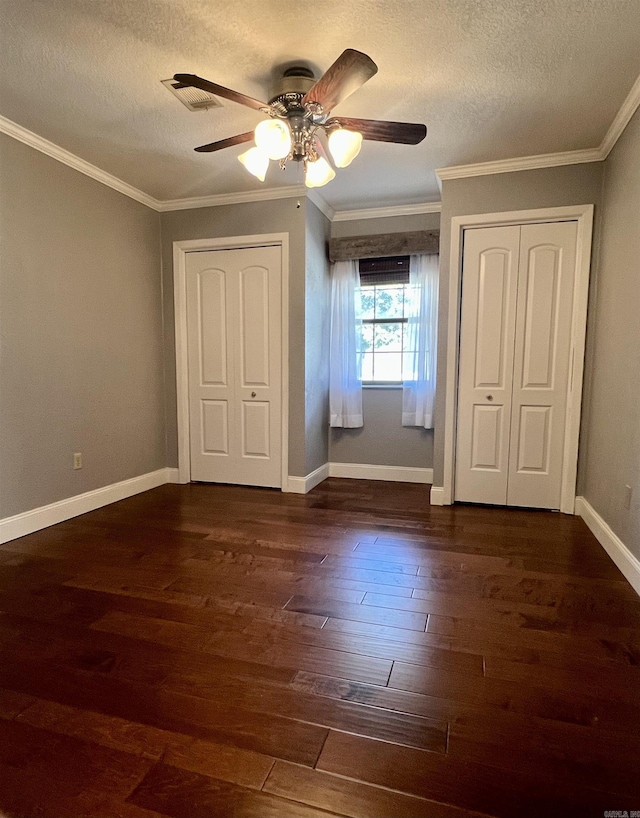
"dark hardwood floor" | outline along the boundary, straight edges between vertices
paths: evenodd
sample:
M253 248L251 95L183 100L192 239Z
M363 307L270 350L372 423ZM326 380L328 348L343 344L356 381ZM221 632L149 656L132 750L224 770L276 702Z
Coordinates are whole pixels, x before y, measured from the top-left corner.
M602 816L606 810L640 810L640 601L580 519L551 513L469 507L431 508L426 486L329 479L304 497L267 490L203 485L165 486L0 547L0 813L27 818L34 816L310 818L329 814L359 818L555 818Z

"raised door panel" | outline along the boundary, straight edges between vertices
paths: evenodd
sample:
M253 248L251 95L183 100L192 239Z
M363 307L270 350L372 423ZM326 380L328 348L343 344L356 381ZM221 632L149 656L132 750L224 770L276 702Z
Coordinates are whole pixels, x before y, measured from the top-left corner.
M200 373L201 385L216 386L225 386L227 382L227 351L225 274L223 270L213 268L203 270L197 273L197 285L198 305L197 309L198 323L197 330L200 346Z
M554 373L558 328L560 285L562 280L561 251L557 246L541 245L530 249L527 259L528 269L522 284L526 287L522 319L524 323L522 358L522 366L521 389L553 389Z
M524 473L548 474L550 461L550 437L553 407L549 406L528 406L522 405L520 409L517 472Z
M500 471L502 462L502 432L504 411L502 406L474 405L473 410L471 457L470 468L476 470Z
M202 442L202 453L229 456L228 412L228 401L201 400L201 433L199 438Z
M576 254L577 225L575 221L522 226L519 266L518 297L516 316L514 375L507 503L514 506L560 508L567 397L570 373L571 333Z
M455 500L499 504L506 503L514 344L517 273L520 231L518 226L465 230L463 261L456 459Z
M268 402L245 402L242 405L242 457L257 458L268 458L270 454L270 406Z
M508 329L506 322L508 315L507 304L509 297L510 282L509 275L512 264L512 254L505 248L491 248L480 253L479 260L476 331L475 345L476 351L474 384L476 388L485 389L491 387L504 388L504 383L506 366L511 356L506 344Z
M241 382L244 387L269 386L270 330L269 311L269 270L259 266L250 266L240 271L240 337L241 359Z

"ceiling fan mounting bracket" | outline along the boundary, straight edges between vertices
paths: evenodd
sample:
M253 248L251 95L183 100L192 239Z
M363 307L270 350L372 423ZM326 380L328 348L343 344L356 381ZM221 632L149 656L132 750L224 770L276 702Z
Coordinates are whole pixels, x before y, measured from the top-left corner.
M306 66L302 65L295 65L290 67L283 72L283 77L287 78L290 77L302 77L314 80L315 76L312 70Z

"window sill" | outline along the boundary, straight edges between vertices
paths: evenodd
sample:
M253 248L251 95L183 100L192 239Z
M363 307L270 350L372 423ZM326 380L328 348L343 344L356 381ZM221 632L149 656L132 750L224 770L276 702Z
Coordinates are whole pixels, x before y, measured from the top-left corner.
M393 390L402 390L404 386L400 383L381 384L371 383L363 383L362 386L363 389L370 389Z

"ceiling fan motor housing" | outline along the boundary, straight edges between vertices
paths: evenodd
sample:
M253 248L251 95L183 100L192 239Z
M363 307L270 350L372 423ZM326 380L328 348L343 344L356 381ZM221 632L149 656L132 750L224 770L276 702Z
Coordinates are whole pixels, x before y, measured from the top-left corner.
M303 98L315 83L313 72L305 66L293 66L286 70L282 78L276 83L273 96L269 100L272 114L286 119L291 130L292 144L291 151L288 158L297 161L302 161L308 156L311 145L311 134L312 122L302 103Z
M315 83L313 72L309 69L303 66L295 66L286 70L283 76L275 85L273 94L269 101L270 104L280 101L286 105L289 102L294 102L296 97L302 99Z

